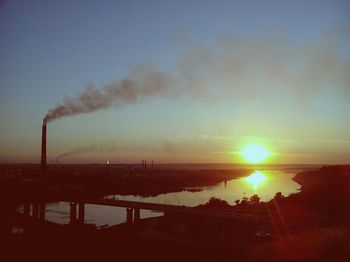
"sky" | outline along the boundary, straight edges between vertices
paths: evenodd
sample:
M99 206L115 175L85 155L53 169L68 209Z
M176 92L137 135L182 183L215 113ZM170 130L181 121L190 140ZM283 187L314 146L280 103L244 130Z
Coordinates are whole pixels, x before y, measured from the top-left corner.
M5 0L0 3L0 163L36 163L40 162L41 128L43 118L48 116L48 162L77 163L137 163L144 159L158 163L244 163L240 153L248 144L262 144L272 153L267 163L345 164L350 162L350 5L349 1L249 1L179 1L77 1Z

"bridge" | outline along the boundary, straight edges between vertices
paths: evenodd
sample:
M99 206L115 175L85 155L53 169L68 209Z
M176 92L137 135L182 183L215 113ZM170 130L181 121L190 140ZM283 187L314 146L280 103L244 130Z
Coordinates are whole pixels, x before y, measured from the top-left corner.
M246 221L247 217L243 214L227 210L228 211L191 207L184 206L165 204L153 203L134 201L123 200L103 198L97 199L83 199L65 198L63 199L59 199L59 201L70 203L70 223L72 224L77 223L84 224L85 220L85 205L88 204L118 207L126 208L126 219L127 223L134 223L140 220L140 210L146 210L163 212L165 214L186 214L199 216L228 218L237 220ZM32 203L28 202L24 204L24 215L31 216L40 219L45 219L45 203Z

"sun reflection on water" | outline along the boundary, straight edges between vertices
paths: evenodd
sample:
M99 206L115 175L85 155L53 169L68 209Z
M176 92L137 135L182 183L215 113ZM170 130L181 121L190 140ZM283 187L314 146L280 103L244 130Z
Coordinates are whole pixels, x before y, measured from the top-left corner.
M254 190L257 190L261 185L265 184L266 180L266 176L262 171L256 170L252 173L252 174L244 179L249 185L253 187Z

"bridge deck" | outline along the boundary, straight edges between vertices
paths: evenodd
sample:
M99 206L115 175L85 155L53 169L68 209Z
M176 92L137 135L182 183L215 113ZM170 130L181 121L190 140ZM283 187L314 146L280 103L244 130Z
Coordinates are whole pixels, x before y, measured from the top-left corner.
M212 216L216 216L229 218L233 218L241 220L246 220L247 218L245 215L230 211L221 211L210 209L206 209L190 207L174 205L166 204L152 203L133 201L124 200L108 199L81 200L76 200L72 199L68 200L66 199L61 201L74 202L82 202L86 204L102 205L109 206L131 208L136 208L146 210L165 212L182 213L192 214L197 215Z

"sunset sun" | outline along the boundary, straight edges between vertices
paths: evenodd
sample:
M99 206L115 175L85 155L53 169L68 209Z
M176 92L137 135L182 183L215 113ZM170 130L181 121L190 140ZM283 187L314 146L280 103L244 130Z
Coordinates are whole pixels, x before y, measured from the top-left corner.
M242 151L241 153L244 158L248 163L255 164L263 163L270 155L271 154L264 146L257 144L250 144L246 146L245 146Z

